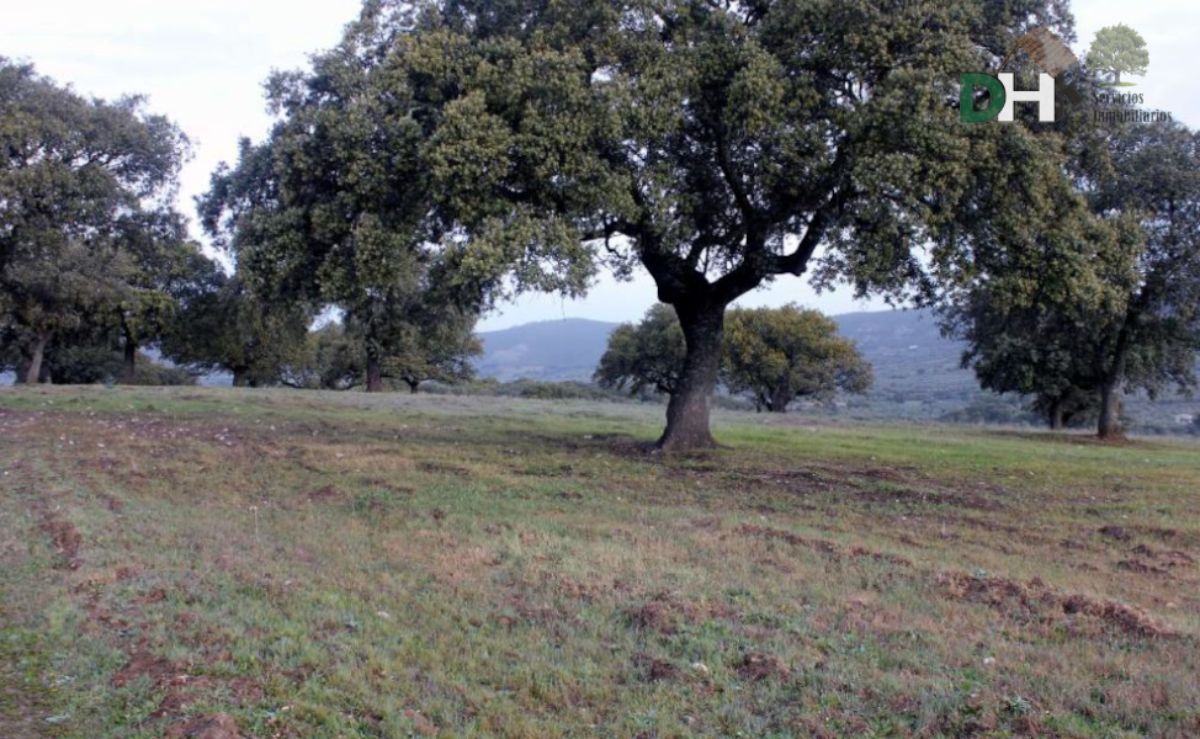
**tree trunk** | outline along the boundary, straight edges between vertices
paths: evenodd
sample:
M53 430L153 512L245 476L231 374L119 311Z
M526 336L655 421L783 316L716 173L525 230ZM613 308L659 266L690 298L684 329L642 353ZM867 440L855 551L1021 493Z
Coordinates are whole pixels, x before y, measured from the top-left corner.
M368 353L366 372L366 391L369 393L379 393L383 391L383 381L381 364L378 358L372 354Z
M695 303L676 304L675 308L685 337L686 355L678 386L669 401L667 412L667 426L658 443L658 448L664 451L682 451L713 448L717 445L710 432L710 402L719 374L725 305L699 301Z
M1063 401L1060 399L1053 401L1048 413L1048 423L1051 430L1058 431L1063 429L1065 425Z
M123 379L125 383L131 383L135 380L136 364L137 344L132 338L131 334L127 331L125 334L123 349L124 354Z
M1119 440L1124 438L1124 434L1120 420L1120 404L1119 381L1107 381L1101 389L1101 404L1098 428L1098 437L1107 440Z
M405 381L408 385L410 389L410 393L415 395L419 393L420 380L416 380L406 379Z
M1123 440L1124 436L1120 421L1120 388L1125 375L1130 341L1139 314L1131 310L1118 335L1111 366L1100 387L1101 397L1101 405L1098 424L1098 435L1101 440ZM1140 307L1142 301L1140 297L1135 303Z
M248 384L247 379L247 370L239 368L232 370L232 381L233 387L247 387Z
M791 399L786 386L777 388L772 392L771 401L768 406L771 413L786 413Z
M25 382L28 384L36 384L41 380L42 368L45 351L49 338L47 334L39 334L33 346L28 365L25 369Z

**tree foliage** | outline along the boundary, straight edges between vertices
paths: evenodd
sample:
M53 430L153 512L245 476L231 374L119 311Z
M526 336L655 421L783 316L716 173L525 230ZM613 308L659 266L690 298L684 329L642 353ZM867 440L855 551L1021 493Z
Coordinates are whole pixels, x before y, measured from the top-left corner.
M866 393L874 380L871 365L861 356L852 342L837 335L837 323L819 312L791 305L780 308L734 309L728 316L721 377L730 393L750 395L757 407L773 412L785 412L792 401L801 398L829 400L839 391L852 394Z
M677 392L686 352L684 338L678 319L669 306L660 303L650 307L640 324L622 324L610 334L606 350L602 356L593 378L602 388L623 390L628 388L631 394L638 395L648 391L669 395Z
M836 392L865 393L872 381L872 370L850 341L837 336L837 324L820 313L791 305L776 309L735 309L730 312L723 348L721 379L731 393L749 395L758 407L782 413L792 401L803 396L828 401ZM629 390L634 395L650 392L669 395L677 392L686 359L686 343L679 319L669 305L655 304L639 324L623 324L613 331L593 378L605 389Z
M473 333L474 317L460 316L459 321L445 320L436 324L424 324L418 328L407 322L398 324L404 335L384 337L380 351L380 379L385 382L402 383L414 394L423 382L432 380L449 386L474 379L474 368L469 359L482 353L482 344ZM288 382L294 386L335 390L345 390L360 384L367 373L368 357L366 341L363 330L348 320L344 322L332 322L310 333L307 341L306 360Z
M73 333L87 333L110 318L118 319L133 337L127 356L135 357L138 344L158 334L173 297L169 294L170 280L161 269L162 258L186 260L196 249L183 240L179 217L164 204L173 195L177 174L188 145L182 133L167 118L146 113L141 97L126 97L113 102L86 98L37 74L32 66L0 61L0 327L21 355L19 362L29 382L43 377L42 362L55 339Z
M427 172L434 231L466 276L492 281L507 273L519 286L577 291L601 265L622 275L643 267L681 320L687 352L661 444L669 449L709 445L708 398L718 377L724 310L734 299L778 276L808 272L819 252L818 280L849 280L861 291L931 291L933 278L951 273L970 233L953 227L975 182L970 175L1004 137L1021 158L1036 156L1040 145L1025 126L963 128L957 121L958 75L996 63L1028 28L1043 24L1069 35L1069 21L1058 2L801 2L724 3L692 0L552 3L443 0L414 7L370 2L367 15L384 19L370 36L385 43L373 58L376 98L394 107L382 115L422 131L413 150ZM919 259L914 246L933 243L932 260Z
M1097 32L1092 46L1087 55L1088 64L1095 69L1109 72L1113 75L1114 83L1121 84L1121 74L1145 75L1149 62L1149 56L1145 41L1137 31L1124 24L1105 27Z
M472 348L466 342L476 314L498 285L489 275L472 275L441 242L449 237L432 198L432 166L422 154L429 135L429 122L409 89L394 84L398 71L394 19L387 4L368 3L359 21L349 27L342 42L330 52L316 56L310 71L276 74L268 84L270 102L279 119L269 138L257 146L244 141L237 166L217 172L201 208L205 228L236 255L240 268L262 300L336 306L346 318L347 335L358 338L364 357L361 366L368 391L381 391L386 374L396 374L412 384L435 377L465 376L463 358ZM466 332L449 330L466 325Z
M986 388L1032 395L1052 426L1061 425L1072 414L1097 412L1101 437L1121 436L1120 393L1141 389L1153 396L1169 385L1187 391L1195 386L1194 368L1200 337L1200 151L1196 134L1174 123L1119 126L1104 138L1103 166L1094 166L1070 184L1072 189L1044 202L1060 215L1057 228L1046 229L1032 248L1005 251L1005 259L981 260L981 277L948 311L950 328L970 345L963 362L972 365Z
M306 359L306 340L312 317L301 305L264 302L247 284L239 273L227 278L223 274L218 278L220 285L216 290L199 295L180 312L180 318L163 340L164 353L181 363L202 371L224 370L231 374L234 386L253 387L278 385L300 373Z

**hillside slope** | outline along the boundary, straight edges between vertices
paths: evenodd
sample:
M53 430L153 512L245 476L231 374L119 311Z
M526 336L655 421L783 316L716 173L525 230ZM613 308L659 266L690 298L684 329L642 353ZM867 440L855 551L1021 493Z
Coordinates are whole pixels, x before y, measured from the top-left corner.
M975 389L973 375L959 367L962 346L941 336L932 315L924 311L886 311L848 314L835 317L844 336L856 342L860 350L875 367L877 378L876 394L960 394ZM480 333L486 352L476 363L480 376L506 381L521 378L549 380L588 380L603 354L609 334L619 324L581 319L567 319L526 324L501 331Z

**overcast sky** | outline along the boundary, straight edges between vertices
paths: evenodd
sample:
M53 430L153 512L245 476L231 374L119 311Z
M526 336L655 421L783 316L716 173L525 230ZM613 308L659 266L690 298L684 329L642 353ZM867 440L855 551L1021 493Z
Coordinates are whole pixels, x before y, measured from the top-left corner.
M7 0L0 16L0 55L34 62L40 71L87 94L110 98L129 93L146 94L152 111L166 113L180 125L194 142L194 156L183 172L180 208L194 217L193 197L206 189L208 177L218 163L235 157L237 140L242 136L261 139L269 125L262 94L262 83L272 70L304 66L309 54L337 43L343 25L356 15L361 0L209 0L186 2L175 0ZM1196 76L1200 5L1196 0L1077 0L1073 4L1079 38L1073 47L1082 54L1099 28L1122 22L1135 28L1146 38L1151 60L1148 74L1138 82L1148 107L1168 110L1192 127L1200 127L1200 76ZM485 318L479 328L486 330L538 320L579 317L616 321L635 320L655 299L652 281L642 275L625 284L604 277L583 301L564 301L552 296L527 296ZM819 296L800 279L786 278L739 301L741 305L779 305L793 300L833 313L884 307L880 302L857 303L845 289Z

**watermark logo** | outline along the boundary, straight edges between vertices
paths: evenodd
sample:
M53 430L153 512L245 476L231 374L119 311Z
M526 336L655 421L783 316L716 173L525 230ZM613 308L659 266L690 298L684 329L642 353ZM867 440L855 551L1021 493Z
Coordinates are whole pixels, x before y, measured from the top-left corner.
M1039 27L1030 31L1017 40L1009 54L999 65L1003 69L1017 52L1025 52L1042 71L1039 75L1039 87L1035 90L1016 90L1014 74L1002 72L996 75L977 73L961 75L960 117L963 122L978 123L996 120L1003 122L1014 122L1014 103L1037 103L1039 122L1055 122L1055 78L1078 64L1078 59L1063 40L1047 28ZM987 90L987 105L982 108L977 107L976 94L979 90Z
M1088 66L1097 71L1111 76L1111 80L1103 84L1109 87L1131 87L1134 83L1122 80L1122 74L1140 76L1145 75L1149 64L1149 53L1145 42L1141 35L1132 28L1123 24L1102 28L1097 34L1087 56Z
M1015 90L1015 79L1013 73L1001 73L996 76L984 74L965 74L961 76L960 117L962 121L972 123L985 122L995 119L1005 123L1014 121L1014 109L1017 102L1038 104L1038 121L1043 122L1055 122L1055 80L1051 75L1044 73L1039 74L1039 88L1035 90ZM980 88L988 91L987 106L981 109L976 107L975 94Z
M1037 89L1017 91L1013 72L961 74L960 120L966 123L1000 122L1009 123L1015 120L1015 103L1037 104L1039 122L1055 122L1056 79L1068 71L1082 66L1080 60L1060 37L1045 27L1034 29L1020 37L998 67L1004 70L1016 54L1022 51L1040 70ZM1149 54L1144 40L1138 32L1122 23L1099 30L1086 56L1086 71L1097 76L1100 86L1106 88L1122 88L1135 86L1125 76L1145 76L1149 63ZM1078 84L1071 84L1068 77L1061 90L1065 101L1073 105L1090 105L1096 121L1154 122L1172 119L1169 112L1143 109L1145 95L1111 90L1088 96Z

